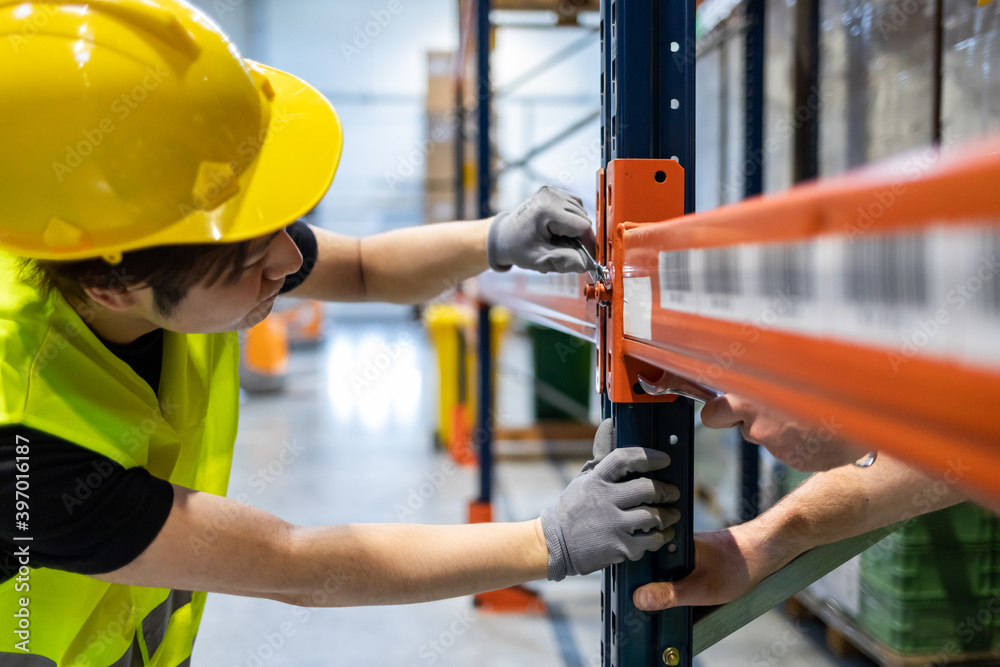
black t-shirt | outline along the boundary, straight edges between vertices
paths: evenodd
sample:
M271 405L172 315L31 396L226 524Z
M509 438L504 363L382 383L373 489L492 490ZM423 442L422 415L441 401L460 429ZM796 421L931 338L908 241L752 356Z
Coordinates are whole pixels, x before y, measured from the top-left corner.
M111 459L79 445L24 426L0 426L0 522L0 583L15 575L19 565L13 554L20 543L15 543L16 445L28 439L30 447L30 524L32 567L46 567L84 574L98 574L116 570L138 557L152 542L166 521L172 507L173 489L168 481L154 477L142 467L126 469ZM163 348L163 330L156 330L125 346L106 342L107 349L125 362L156 391L159 387ZM303 255L302 269L286 278L282 293L287 293L302 283L315 265L318 254L316 235L300 220L286 228Z

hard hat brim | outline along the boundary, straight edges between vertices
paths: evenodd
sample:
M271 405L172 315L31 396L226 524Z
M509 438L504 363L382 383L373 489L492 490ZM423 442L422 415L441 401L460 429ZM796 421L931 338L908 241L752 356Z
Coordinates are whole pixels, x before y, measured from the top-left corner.
M145 239L141 247L219 242L228 243L244 241L274 232L290 224L316 206L328 190L338 167L343 147L343 128L331 103L313 87L291 74L256 63L256 67L266 75L275 93L271 106L271 116L262 145L250 145L248 149L258 151L252 172L239 195L222 206L238 205L239 209L235 216L227 216L224 224L217 221L224 217L197 210L181 222Z

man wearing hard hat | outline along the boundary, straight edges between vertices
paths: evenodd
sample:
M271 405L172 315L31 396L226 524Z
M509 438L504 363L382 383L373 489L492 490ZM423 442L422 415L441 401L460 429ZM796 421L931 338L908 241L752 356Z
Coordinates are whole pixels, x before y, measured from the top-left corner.
M69 0L62 2L0 2L0 200L0 623L0 664L23 666L187 665L208 590L293 603L335 606L415 602L502 588L519 582L591 572L656 549L672 538L677 489L640 475L668 465L666 454L640 448L611 451L611 424L601 425L593 459L540 519L526 522L451 526L371 525L300 527L226 497L238 410L238 331L265 319L280 292L313 299L417 302L491 267L570 272L586 269L578 252L554 242L553 236L591 236L590 224L577 198L545 187L519 208L487 220L419 228L358 240L311 228L297 219L316 205L331 183L342 150L342 128L330 104L309 85L285 73L246 60L207 17L179 0Z

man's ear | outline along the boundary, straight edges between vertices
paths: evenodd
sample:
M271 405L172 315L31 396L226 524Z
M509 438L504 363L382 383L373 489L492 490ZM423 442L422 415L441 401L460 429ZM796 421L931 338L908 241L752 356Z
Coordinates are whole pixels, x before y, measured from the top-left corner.
M97 304L112 311L123 312L133 307L137 302L137 296L135 291L131 290L121 291L112 289L93 287L85 287L84 291L87 296Z

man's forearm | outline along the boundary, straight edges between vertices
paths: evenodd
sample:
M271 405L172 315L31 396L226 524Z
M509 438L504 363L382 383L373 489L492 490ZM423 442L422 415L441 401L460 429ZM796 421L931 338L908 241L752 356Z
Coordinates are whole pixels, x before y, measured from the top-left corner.
M294 528L289 549L287 579L282 586L285 592L275 599L305 606L348 606L416 603L494 590L533 580L547 578L548 551L538 519L525 522L438 526L397 524L358 525ZM326 596L317 597L318 590L326 590Z
M877 528L950 506L966 499L945 478L933 478L897 460L883 454L870 469L850 465L815 474L771 509L752 522L731 529L737 542L754 543L761 560L754 565L764 576L779 569L800 554L814 547L835 542L868 532Z
M487 257L487 236L492 218L478 221L444 223L401 229L361 239L361 264L366 300L396 303L416 303L430 299L489 268Z
M491 590L547 576L548 550L540 519L525 522L442 526L397 524L298 527L257 508L227 498L174 486L174 504L168 519L151 545L136 559L124 567L94 577L106 582L149 587L193 590L272 599L293 604L330 607L417 602Z
M674 582L653 582L636 589L633 599L639 609L652 610L681 606L696 606L725 604L742 596L804 552L816 547L844 539L960 502L964 498L955 490L956 479L950 480L944 475L935 479L883 454L876 463L867 469L849 465L815 474L772 508L754 520L723 530L699 533L695 536L696 568L687 578Z

